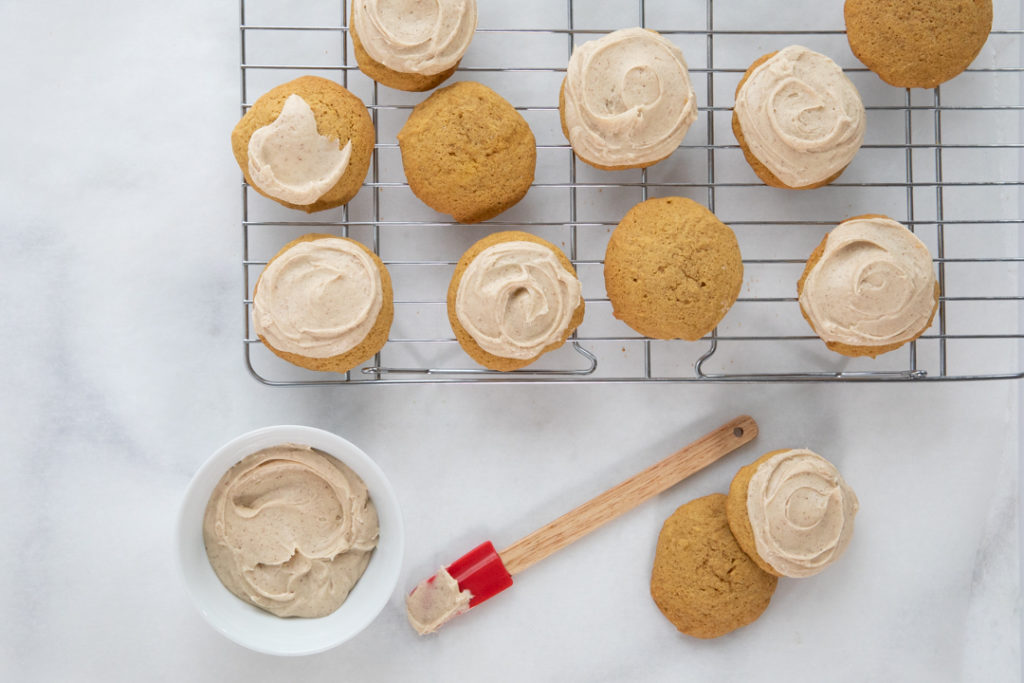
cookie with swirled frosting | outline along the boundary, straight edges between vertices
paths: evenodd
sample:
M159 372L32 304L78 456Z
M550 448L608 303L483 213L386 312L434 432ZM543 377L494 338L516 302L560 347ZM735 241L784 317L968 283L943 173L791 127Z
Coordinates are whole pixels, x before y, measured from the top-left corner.
M392 285L388 271L377 255L356 240L323 234L308 234L288 243L268 262L253 290L252 321L254 330L266 347L280 358L304 368L322 371L345 372L374 356L387 340L394 313Z
M727 497L722 494L713 494L692 501L678 508L665 522L659 535L650 583L650 593L659 610L683 633L695 637L708 639L724 635L756 620L766 609L777 585L777 577L761 568L740 546L730 530L727 514Z
M397 136L404 170L411 190L420 200L438 212L449 214L460 223L475 223L494 217L517 203L527 192L533 180L536 166L536 146L533 134L525 119L498 93L480 83L465 81L438 90L416 106Z
M890 85L903 88L933 88L963 72L979 54L991 30L993 19L993 0L845 0L844 11L847 38L852 52L867 67Z
M812 189L831 183L841 174L860 148L865 132L865 110L858 92L853 84L829 57L795 44L764 56L755 61L743 76L736 90L732 127L745 158L760 179L769 186L787 189Z
M276 87L257 99L235 127L231 136L233 153L250 187L285 206L312 213L346 204L356 195L366 177L374 145L375 133L369 113L361 100L339 84L315 76L304 76Z
M797 284L798 299L802 315L830 349L847 356L876 356L896 349L922 335L931 324L938 307L939 287L928 248L903 225L883 215L868 214L848 219L832 230L813 251Z
M851 541L859 501L833 464L807 448L771 451L738 471L731 483L726 508L729 525L740 547L763 570L776 576L805 577L821 572L841 556Z
M616 170L647 167L667 158L679 145L697 116L697 103L682 52L676 45L656 32L639 27L619 30L576 47L572 53L559 95L559 107L562 129L577 156L586 163L603 170Z
M435 0L427 3L420 0L353 0L350 14L349 29L357 62L362 72L383 85L406 91L425 91L438 86L453 74L473 38L477 24L477 0Z
M632 207L613 232L606 250L604 271L606 291L613 307L613 315L641 334L652 338L697 340L712 330L722 319L738 297L743 277L743 264L738 243L732 230L705 207L687 198L669 197L650 199Z
M510 371L529 365L544 353L559 348L582 321L585 307L580 284L572 264L558 248L545 240L525 232L505 231L483 238L468 249L459 260L448 290L447 307L449 320L458 342L475 361L493 370Z

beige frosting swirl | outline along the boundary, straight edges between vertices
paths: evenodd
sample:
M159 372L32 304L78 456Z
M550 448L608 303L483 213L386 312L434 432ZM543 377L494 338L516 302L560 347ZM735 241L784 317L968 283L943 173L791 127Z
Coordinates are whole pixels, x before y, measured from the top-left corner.
M240 598L280 617L321 617L338 609L363 573L377 543L379 528L377 514L363 481L346 465L322 452L303 445L285 444L255 452L234 465L219 481L206 507L203 526L204 542L211 565L225 587Z
M801 46L795 45L784 48L753 70L736 95L735 110L748 150L783 183L795 188L811 185L827 179L847 166L860 148L865 130L865 110L858 92L853 84L830 58Z
M491 354L505 358L526 359L539 355L546 346L561 340L580 302L581 288L579 280L565 268L555 254L546 245L525 241L509 241L496 244L484 250L474 258L462 275L456 295L455 308L459 322L481 348Z
M668 156L677 148L697 115L696 97L690 83L686 62L680 49L658 33L640 28L619 30L575 48L569 61L564 86L564 119L570 143L577 154L592 163L604 166L621 166L650 164Z
M447 622L470 609L469 604L473 596L470 591L460 589L458 583L443 566L435 575L420 582L406 598L407 616L409 623L421 636L436 631Z
M256 130L248 142L248 170L251 181L266 194L289 203L304 206L314 203L337 183L344 174L350 161L352 145L350 139L339 149L339 141L319 134L314 113L306 101L298 95L292 94L286 99L281 112L272 123Z
M793 449L778 453L759 465L750 480L747 492L747 509L758 555L782 575L793 577L806 577L817 573L839 558L850 542L854 528L854 518L859 508L858 499L833 465L818 454L806 449Z
M354 241L343 238L323 238L294 244L270 262L259 279L253 302L253 323L255 331L276 349L312 358L329 358L349 351L360 343L371 330L383 305L383 286L377 265L366 251Z
M372 59L395 71L425 75L434 75L453 68L464 55L473 37L477 24L477 0L354 0L351 19L356 33L366 52Z
M854 346L878 346L899 343L915 338L928 324L935 306L935 277L929 250L916 236L899 223L887 218L858 218L843 222L830 232L820 258L807 274L799 299L801 307L819 336L826 342L836 342Z

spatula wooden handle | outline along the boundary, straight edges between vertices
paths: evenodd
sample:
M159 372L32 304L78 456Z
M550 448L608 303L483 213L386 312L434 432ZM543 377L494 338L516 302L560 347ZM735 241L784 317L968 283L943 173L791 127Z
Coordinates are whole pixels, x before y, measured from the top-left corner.
M670 456L608 490L502 550L499 554L508 572L515 575L611 520L670 487L756 437L758 433L757 423L751 416L740 416L709 433Z

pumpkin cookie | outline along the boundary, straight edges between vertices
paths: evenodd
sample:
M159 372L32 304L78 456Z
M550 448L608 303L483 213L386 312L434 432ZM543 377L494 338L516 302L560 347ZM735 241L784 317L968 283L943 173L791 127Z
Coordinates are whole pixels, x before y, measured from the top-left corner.
M616 31L578 46L573 50L559 96L559 107L562 130L576 154L582 161L602 170L618 170L647 167L667 158L678 146L697 117L697 104L684 57L677 46L656 32L640 28L629 28Z
M737 298L742 284L743 266L738 244L733 231L703 206L685 197L653 198L636 205L624 217L612 234L605 255L605 285L615 316L640 333L652 338L697 340L712 330L721 320Z
M797 284L798 299L802 315L830 349L846 356L876 356L897 349L921 336L931 324L938 307L939 287L928 248L903 225L883 215L868 214L848 219L832 230L813 251Z
M732 122L733 131L747 161L761 180L769 186L788 189L812 189L831 183L841 174L860 148L865 130L865 110L858 92L853 84L830 58L801 46L795 45L763 56L754 62L741 79L736 91Z
M526 366L546 352L559 348L582 321L585 307L580 283L571 263L559 249L545 240L524 232L506 231L491 235L475 243L459 260L448 290L447 307L450 323L460 345L475 361L493 370L508 371Z
M777 584L777 577L764 571L743 551L730 530L726 514L726 495L713 494L695 500L680 507L666 520L659 535L651 578L651 595L661 612L683 633L700 638L716 638L755 621L766 610Z
M357 62L362 72L383 85L405 91L425 91L438 86L453 74L473 38L477 23L477 0L442 0L428 4L417 0L400 0L384 3L379 0L353 0L350 14L349 29Z
M819 573L841 556L852 538L855 516L859 508L858 499L833 465L818 454L805 449L775 450L739 470L732 481L726 506L729 526L740 547L762 570L776 576L805 577Z
M377 255L355 240L320 234L309 234L288 243L269 261L254 288L252 314L253 328L265 346L282 359L304 368L321 371L345 372L374 356L386 343L393 317L393 291L388 271Z
M855 56L887 83L902 88L933 88L963 72L978 55L991 31L993 16L993 0L846 0L844 10L848 41Z
M449 214L460 223L475 223L494 217L514 205L525 195L533 181L536 163L535 139L526 121L508 102L490 88L476 82L460 82L441 89L416 106L398 135L404 170L412 192L427 205L439 212Z
M319 77L305 76L276 87L258 99L235 127L231 137L233 153L249 185L258 192L288 207L313 212L336 207L348 203L361 187L367 173L374 145L375 133L369 113L361 100L337 83Z

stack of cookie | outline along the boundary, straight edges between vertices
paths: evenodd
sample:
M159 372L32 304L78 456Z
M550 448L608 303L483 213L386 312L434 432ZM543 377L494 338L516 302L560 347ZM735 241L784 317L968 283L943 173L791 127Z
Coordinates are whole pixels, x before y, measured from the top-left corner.
M770 452L739 470L732 481L728 495L714 493L681 506L666 520L659 536L651 580L651 594L658 608L682 633L700 638L715 638L753 622L766 610L780 577L803 578L819 573L842 556L851 539L859 500L832 464L809 449L790 449Z

